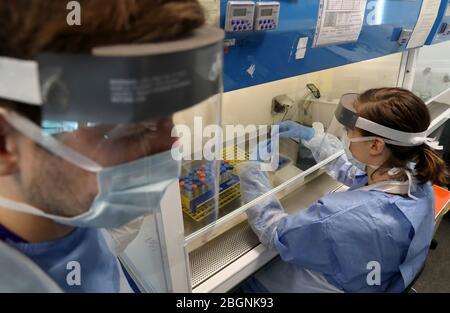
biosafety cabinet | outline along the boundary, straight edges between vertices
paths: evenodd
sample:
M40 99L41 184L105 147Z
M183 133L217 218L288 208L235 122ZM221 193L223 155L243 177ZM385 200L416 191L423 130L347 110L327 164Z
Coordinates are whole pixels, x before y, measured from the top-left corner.
M224 93L222 99L222 125L271 125L287 119L310 125L314 122L321 122L328 131L339 136L342 131L333 116L340 96L345 93L363 91L370 88L392 86L408 88L424 99L429 107L433 119L428 134L438 137L450 115L450 41L440 32L450 13L448 1L331 0L265 1L238 1L200 0L205 9L208 23L226 30L224 46ZM219 208L208 213L200 207L190 208L185 194L202 196L202 192L186 188L184 181L170 186L162 201L160 210L146 218L137 237L119 258L138 291L147 292L228 292L241 282L277 257L277 253L262 246L247 223L246 210L269 196L277 196L288 213L293 214L305 208L327 193L343 191L343 186L327 175L323 168L343 152L338 153L319 163L315 162L310 153L300 142L290 139L280 141L280 167L269 175L273 190L243 206L239 191L239 182L232 162L221 162L215 178L220 187L221 193L214 203ZM232 142L225 145L226 153L247 155ZM204 169L197 172L184 174L204 178Z

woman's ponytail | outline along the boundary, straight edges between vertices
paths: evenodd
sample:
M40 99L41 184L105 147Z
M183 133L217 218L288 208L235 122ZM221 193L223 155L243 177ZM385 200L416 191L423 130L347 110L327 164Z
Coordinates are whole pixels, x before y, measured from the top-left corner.
M417 173L416 176L421 182L425 182L430 181L434 184L442 186L446 186L449 182L449 172L446 165L445 161L433 150L429 146L423 145L418 153L418 157L415 169Z

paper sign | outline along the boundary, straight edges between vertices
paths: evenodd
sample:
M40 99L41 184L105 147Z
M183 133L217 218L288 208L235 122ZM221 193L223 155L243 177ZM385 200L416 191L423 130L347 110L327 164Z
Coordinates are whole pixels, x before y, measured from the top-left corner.
M296 59L302 59L304 58L306 54L306 50L308 42L308 37L303 37L299 39L297 46L297 50L295 56Z
M320 3L319 13L315 37L313 47L351 42L357 41L361 32L364 20L364 17L367 0L321 0Z
M308 37L304 37L300 38L297 46L297 50L306 48L307 46L308 41Z
M438 13L441 1L439 0L427 0L423 1L420 13L412 35L408 43L407 48L409 49L419 47L424 45L436 20Z
M295 56L297 60L299 59L303 59L305 57L306 53L306 49L301 49L297 50L297 51Z

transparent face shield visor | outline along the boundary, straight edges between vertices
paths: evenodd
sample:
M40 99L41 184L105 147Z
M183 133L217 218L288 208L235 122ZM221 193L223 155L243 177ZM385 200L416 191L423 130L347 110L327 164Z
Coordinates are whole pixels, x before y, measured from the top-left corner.
M30 198L43 200L28 204L36 209L32 213L26 203L18 210L51 218L61 223L83 227L120 227L130 220L159 210L159 204L169 185L177 185L181 174L199 169L206 174L200 179L182 185L181 192L183 211L192 212L189 199L208 192L209 210L204 215L211 223L217 217L218 197L217 171L220 161L213 158L206 160L201 156L193 163L184 144L189 136L178 131L180 125L192 131L189 135L193 140L195 123L200 121L205 125L220 125L221 112L223 31L205 26L182 40L153 44L104 47L93 49L93 55L76 55L42 54L34 61L24 61L4 58L0 60L0 68L10 69L0 75L0 99L41 106L41 117L39 126L14 111L2 109L0 113L12 127L35 142L38 147L31 168L43 168L32 174L40 185L41 195L31 195ZM39 78L37 83L29 77Z
M427 131L415 133L403 132L374 122L359 116L355 107L355 106L358 101L359 94L352 93L350 94L344 94L341 98L337 108L335 112L335 116L339 123L347 129L353 130L357 128L367 131L375 135L376 136L371 136L355 138L350 138L350 141L367 141L379 138L383 139L386 143L399 146L418 146L425 144L434 149L443 149L434 138L427 137Z

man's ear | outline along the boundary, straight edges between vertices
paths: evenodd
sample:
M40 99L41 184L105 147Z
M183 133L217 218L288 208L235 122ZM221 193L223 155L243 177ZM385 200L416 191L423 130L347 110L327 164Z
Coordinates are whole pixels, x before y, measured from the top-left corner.
M16 173L18 169L18 146L17 141L18 137L16 132L5 120L1 114L0 117L0 176L7 176Z

